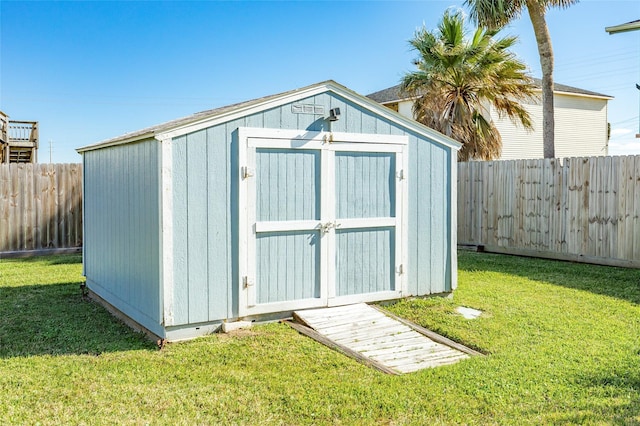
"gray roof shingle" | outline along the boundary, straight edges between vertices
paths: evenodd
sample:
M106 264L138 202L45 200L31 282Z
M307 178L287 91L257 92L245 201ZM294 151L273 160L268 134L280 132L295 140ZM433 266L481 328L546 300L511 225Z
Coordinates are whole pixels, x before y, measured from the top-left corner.
M367 95L368 98L380 103L387 103L407 99L411 97L400 90L400 85L396 85ZM581 95L607 98L612 99L611 96L562 84L554 83L554 90L557 92L571 93ZM536 88L541 89L541 79L533 78L534 84Z

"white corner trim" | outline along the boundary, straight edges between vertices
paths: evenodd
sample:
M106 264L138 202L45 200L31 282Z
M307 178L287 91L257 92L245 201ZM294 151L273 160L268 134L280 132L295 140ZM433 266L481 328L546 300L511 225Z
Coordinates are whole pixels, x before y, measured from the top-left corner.
M248 135L244 128L239 128L237 133L238 137L238 177L238 216L238 253L232 254L238 257L238 275L237 279L238 285L238 314L241 318L247 315L248 297L248 290L245 285L245 277L249 277L248 241L249 235L248 200L248 181L243 175L243 169L248 166Z
M455 151L451 151L451 155L450 166L451 170L450 183L451 190L450 191L450 232L451 238L450 236L451 280L451 291L455 290L457 287L457 237L457 166L457 154Z
M400 163L402 168L401 193L400 191L399 202L402 206L401 208L400 221L401 229L400 231L402 244L400 245L401 255L400 260L404 270L400 280L401 288L403 297L409 296L408 274L409 266L408 248L409 232L409 179L414 178L409 175L409 151L408 147L401 153L401 159Z
M163 304L162 309L164 326L170 326L174 325L174 280L173 259L174 255L173 228L173 173L172 150L172 139L159 139L161 147L161 170L160 174L161 180L160 184L161 190L161 210L160 214L161 218L161 264Z

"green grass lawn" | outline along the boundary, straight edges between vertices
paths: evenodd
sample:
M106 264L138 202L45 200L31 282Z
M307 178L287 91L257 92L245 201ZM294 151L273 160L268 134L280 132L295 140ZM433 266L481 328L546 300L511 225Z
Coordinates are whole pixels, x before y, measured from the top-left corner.
M471 424L640 424L640 271L494 255L462 252L459 261L459 286L453 298L410 299L389 307L390 311L488 354L453 365L401 376L389 376L355 362L278 323L262 325L233 336L215 335L165 347L162 351L114 319L98 305L81 299L81 259L76 255L0 261L0 424ZM477 320L466 320L453 311L459 305L481 309L485 314Z

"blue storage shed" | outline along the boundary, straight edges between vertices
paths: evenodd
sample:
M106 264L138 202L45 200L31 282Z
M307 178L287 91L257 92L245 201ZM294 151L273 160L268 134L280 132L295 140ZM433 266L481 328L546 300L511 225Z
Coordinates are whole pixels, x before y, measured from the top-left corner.
M456 163L458 143L330 80L292 91L200 113L78 149L84 164L84 272L90 294L135 326L171 342L214 332L224 321L283 318L295 310L451 292L456 286Z

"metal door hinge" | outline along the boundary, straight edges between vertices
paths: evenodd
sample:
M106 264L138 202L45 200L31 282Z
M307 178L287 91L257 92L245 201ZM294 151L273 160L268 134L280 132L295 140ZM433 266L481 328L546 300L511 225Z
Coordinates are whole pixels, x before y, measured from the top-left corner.
M241 172L242 178L245 179L252 177L255 175L255 170L246 166L243 166Z
M396 176L398 180L402 180L405 179L405 174L403 169L397 171Z
M247 288L254 285L254 282L247 277L248 276L243 276L243 287L246 288Z
M403 270L403 265L401 264L396 267L396 272L398 275L402 275L404 271Z

